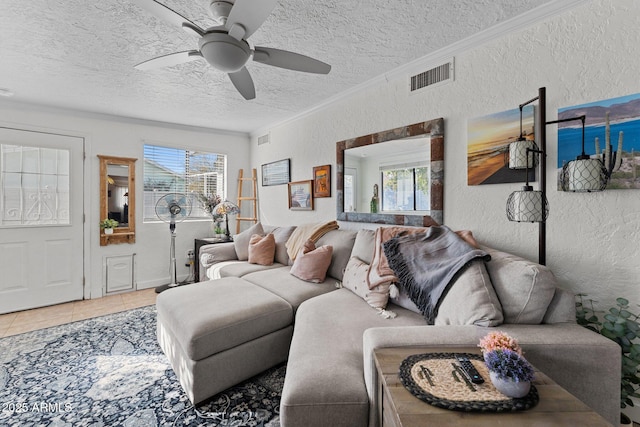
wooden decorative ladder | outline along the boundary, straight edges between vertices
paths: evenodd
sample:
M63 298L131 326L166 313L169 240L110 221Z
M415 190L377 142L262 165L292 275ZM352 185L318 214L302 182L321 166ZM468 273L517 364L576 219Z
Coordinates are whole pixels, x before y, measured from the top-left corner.
M239 169L237 204L242 213L242 202L249 202L251 205L253 215L250 217L244 217L240 216L236 217L236 234L240 233L241 221L253 221L253 223L257 223L257 170L252 168L252 177L243 177L243 169ZM251 196L243 196L243 181L252 181L252 192Z

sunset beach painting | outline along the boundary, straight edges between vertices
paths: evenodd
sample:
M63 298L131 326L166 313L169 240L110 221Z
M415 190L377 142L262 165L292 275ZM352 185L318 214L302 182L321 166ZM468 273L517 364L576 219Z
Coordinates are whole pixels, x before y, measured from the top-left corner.
M520 110L518 108L468 120L468 145L467 149L468 165L468 185L477 185L520 182L526 182L526 175L525 170L513 170L508 168L508 160L509 144L520 136ZM522 129L525 139L534 139L534 106L528 105L523 108L523 120ZM530 169L529 174L529 181L535 181L535 169Z
M617 151L620 137L622 136L622 153L617 153L617 157L622 155L622 162L620 167L612 173L606 189L640 189L640 94L635 94L558 109L558 119L565 119L585 115L585 154L595 158L597 153L595 141L598 137L600 151L605 150L606 126L606 117L609 113L609 123L610 143L613 151ZM561 190L559 177L564 164L575 159L582 151L582 130L580 121L570 121L558 124L558 189Z

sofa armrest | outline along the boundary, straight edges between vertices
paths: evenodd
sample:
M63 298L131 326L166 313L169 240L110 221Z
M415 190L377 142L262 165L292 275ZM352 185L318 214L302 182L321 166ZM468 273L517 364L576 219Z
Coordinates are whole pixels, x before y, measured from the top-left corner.
M418 326L373 328L366 330L363 337L364 375L370 402L370 426L377 426L375 402L377 402L377 373L373 357L373 350L380 348L416 346L451 347L478 346L479 339L491 331L500 330L517 339L522 347L526 357L531 363L614 425L619 423L620 380L621 352L619 346L614 342L577 324L567 323L559 323L547 325L524 325L504 324L496 328L487 328L474 326Z
M218 243L201 246L199 250L199 257L198 262L200 263L199 268L199 281L208 280L206 272L208 268L215 264L223 261L236 260L238 259L233 242L226 242L224 243Z

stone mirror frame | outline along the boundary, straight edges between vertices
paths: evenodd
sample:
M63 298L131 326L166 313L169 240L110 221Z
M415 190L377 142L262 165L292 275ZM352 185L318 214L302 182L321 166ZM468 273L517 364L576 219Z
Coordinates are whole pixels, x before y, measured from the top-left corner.
M429 226L443 223L443 198L444 188L443 184L444 170L444 122L443 118L436 119L341 141L336 143L336 183L337 205L337 221L358 222L414 226ZM400 140L421 135L430 137L430 210L428 215L417 215L390 213L378 213L344 212L344 166L345 150L362 146Z
M135 243L135 163L137 159L102 155L98 155L100 162L100 221L107 218L116 219L121 224L113 230L113 234L105 234L104 230L100 229L100 245L103 246L111 244L128 243ZM119 212L120 218L113 218L114 212L112 198L116 197L125 197L123 204L125 207L123 211ZM122 195L116 194L118 187L123 188L124 194Z

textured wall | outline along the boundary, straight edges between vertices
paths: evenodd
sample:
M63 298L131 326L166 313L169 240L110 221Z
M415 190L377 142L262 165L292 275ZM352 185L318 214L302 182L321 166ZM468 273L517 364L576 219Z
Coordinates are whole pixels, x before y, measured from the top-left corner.
M328 107L271 130L271 143L259 146L252 140L252 162L255 168L266 162L291 157L292 180L311 179L313 166L330 163L335 165L335 141L440 117L445 118L445 223L455 229L470 228L481 242L537 260L537 225L510 223L505 216L506 199L520 184L467 186L466 165L467 119L513 108L537 95L538 87L547 87L547 120L556 119L558 108L640 92L640 34L637 28L637 18L640 14L640 2L632 0L596 1L456 56L455 81L414 95L408 95L405 80L396 80L359 92ZM640 303L640 192L619 190L592 194L561 193L555 190L556 128L550 125L547 129L548 141L548 181L551 211L548 223L547 262L565 288L588 293L602 303L609 303L617 296L624 295ZM262 222L276 224L295 224L335 218L335 198L316 199L314 212L287 211L286 186L259 187Z

